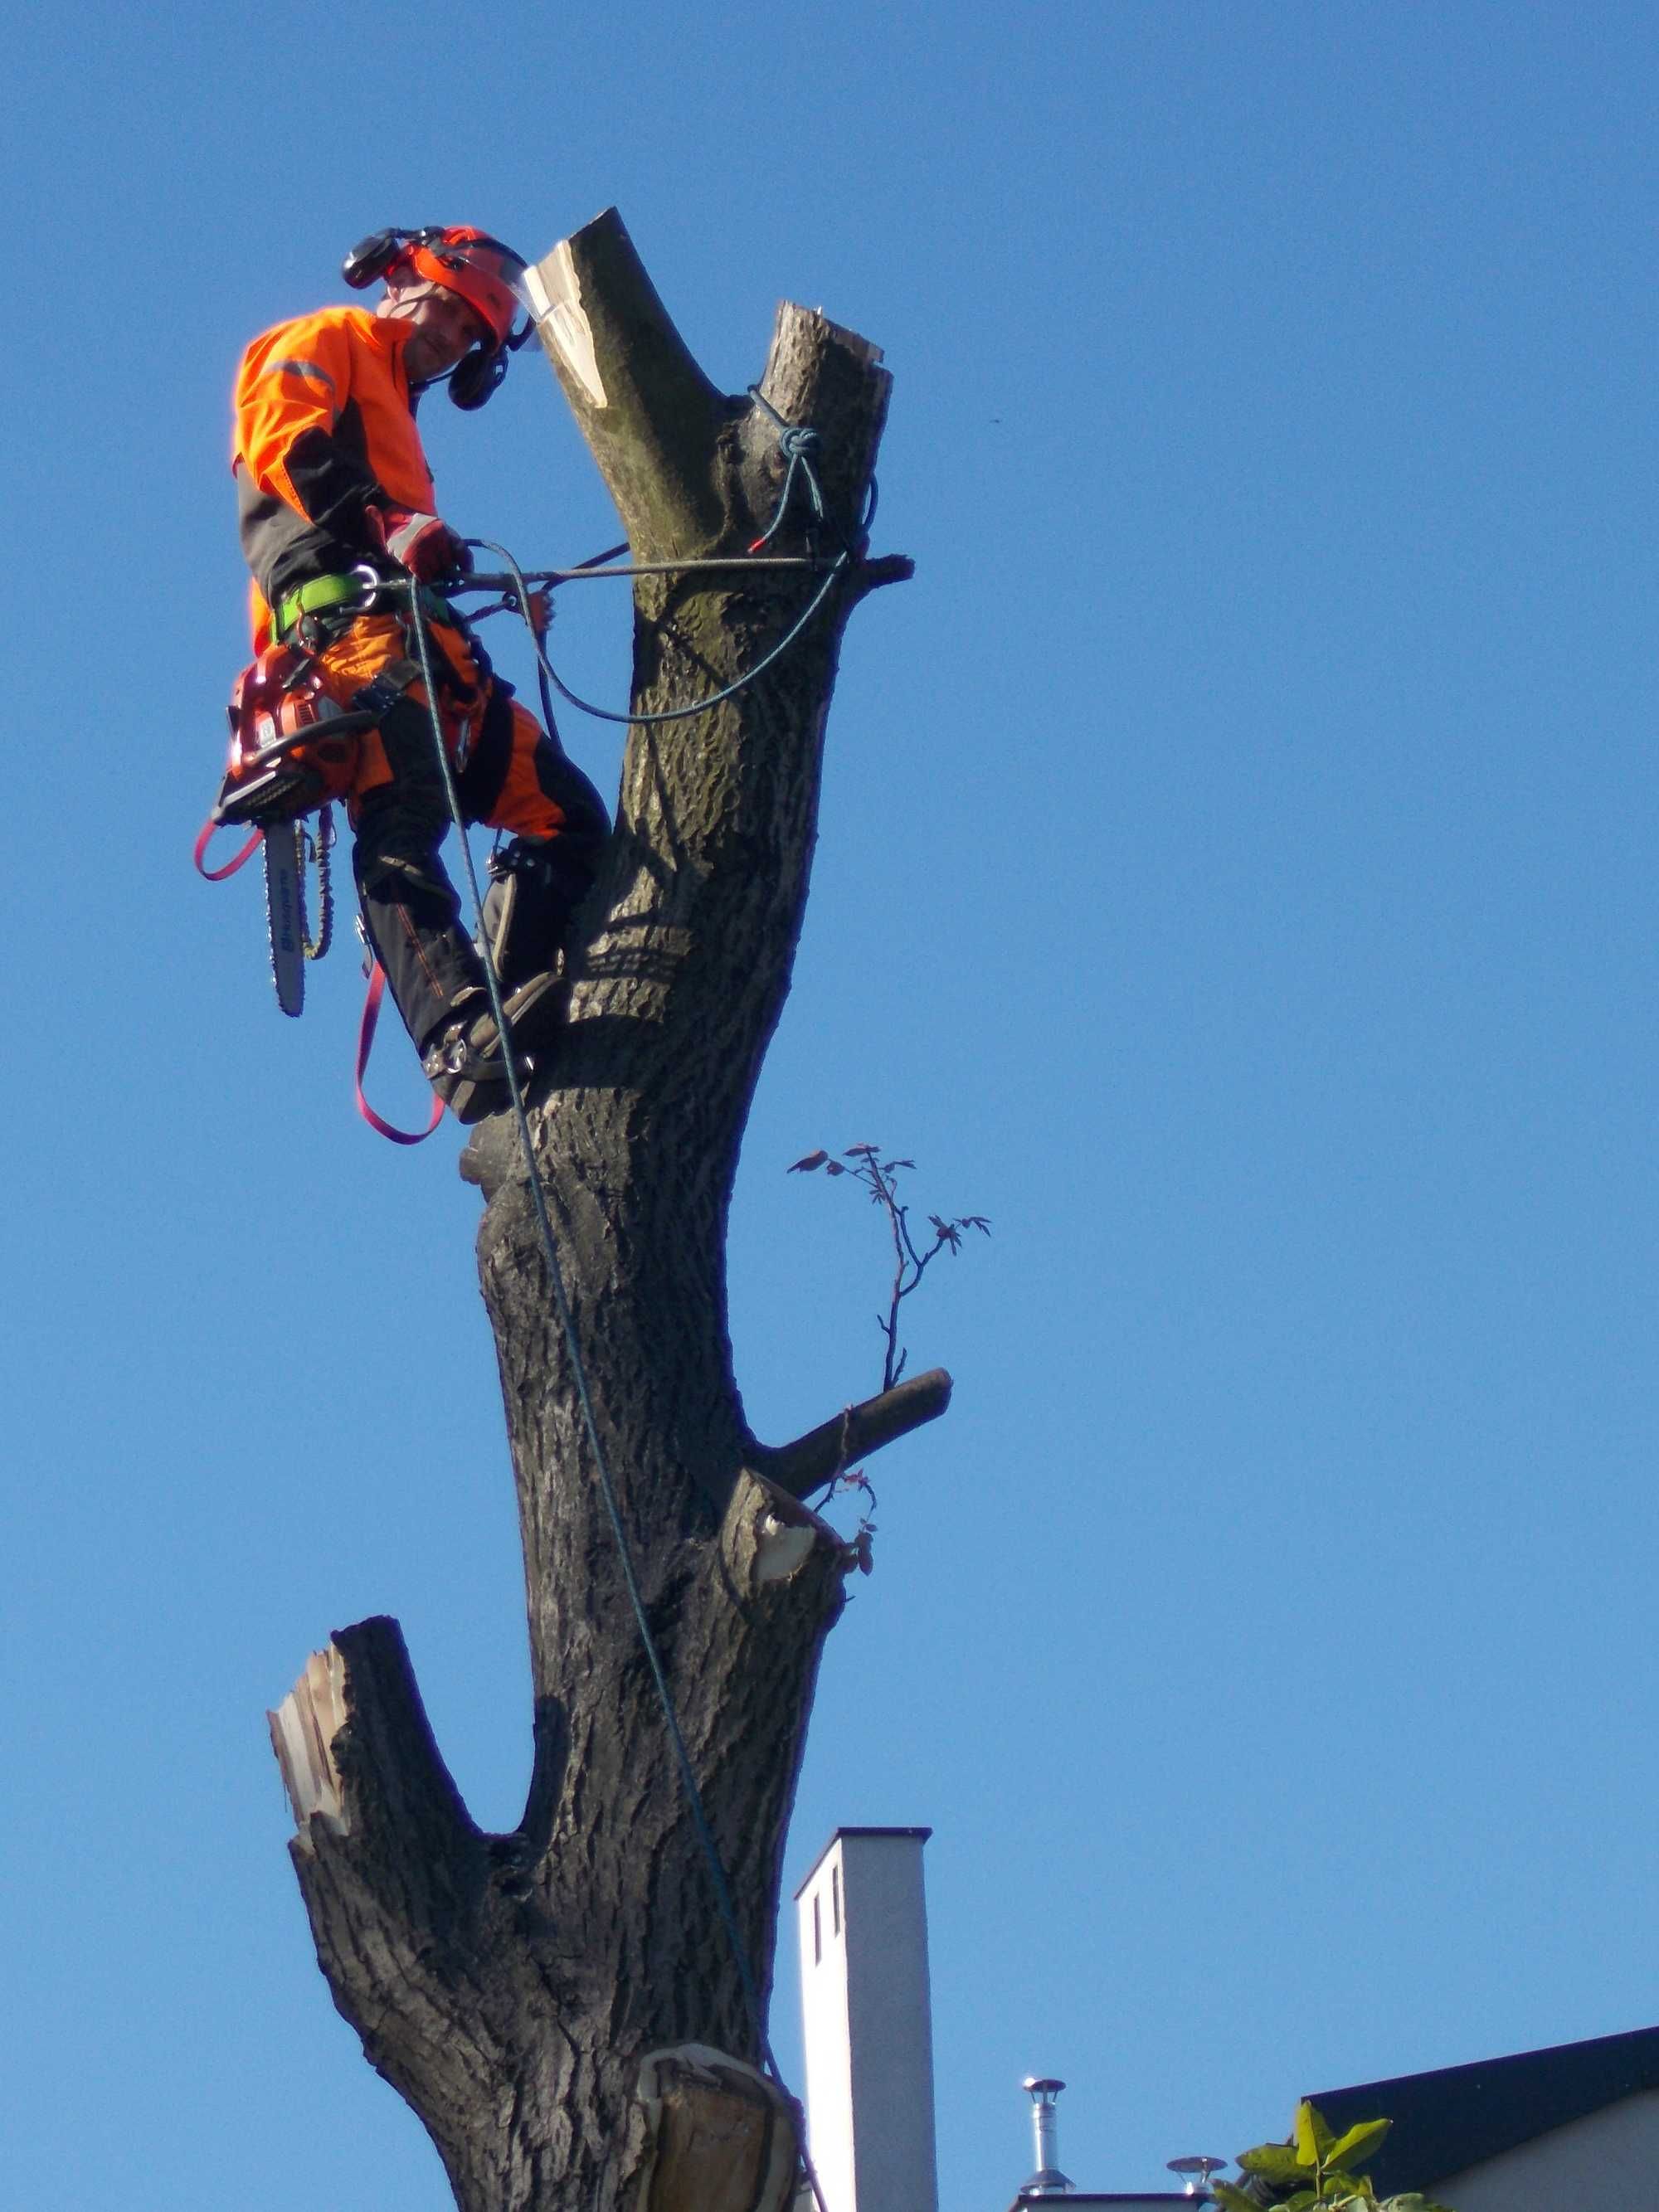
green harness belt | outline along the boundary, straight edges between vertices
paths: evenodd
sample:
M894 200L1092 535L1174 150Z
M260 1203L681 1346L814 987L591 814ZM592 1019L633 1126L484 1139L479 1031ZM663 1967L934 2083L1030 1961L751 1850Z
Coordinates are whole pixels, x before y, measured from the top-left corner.
M361 572L341 574L327 574L310 579L282 598L272 611L273 641L282 642L307 614L323 614L353 604L360 613L373 611L365 577ZM453 627L463 626L456 611L441 594L422 585L418 594L425 619Z

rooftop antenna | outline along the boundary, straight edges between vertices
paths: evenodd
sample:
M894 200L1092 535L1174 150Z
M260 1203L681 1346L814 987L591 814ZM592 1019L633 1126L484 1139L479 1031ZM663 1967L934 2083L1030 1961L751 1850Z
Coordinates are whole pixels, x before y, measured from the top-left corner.
M1057 2125L1054 2105L1066 2083L1057 2078L1027 2076L1022 2085L1031 2099L1036 2169L1018 2192L1021 2197L1061 2196L1070 2192L1073 2185L1057 2166Z
M1229 2162L1226 2159L1200 2155L1176 2157L1166 2163L1169 2170L1185 2179L1184 2194L1189 2197L1208 2197L1211 2175L1225 2168Z

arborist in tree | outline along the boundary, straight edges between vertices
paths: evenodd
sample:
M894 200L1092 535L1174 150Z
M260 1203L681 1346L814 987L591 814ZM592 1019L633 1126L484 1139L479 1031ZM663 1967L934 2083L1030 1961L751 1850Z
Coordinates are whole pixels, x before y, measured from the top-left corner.
M438 850L450 817L406 592L373 602L374 577L416 579L437 679L439 715L466 818L513 834L495 860L484 913L514 1045L526 1053L550 1046L563 1012L554 963L566 922L590 884L609 819L599 793L493 672L480 644L439 588L471 568L469 550L436 514L433 480L414 418L421 394L446 378L456 404L471 410L489 398L530 326L514 330L523 262L498 241L471 228L376 233L346 258L344 276L356 289L386 279L378 307L335 306L276 325L247 348L235 384L234 463L242 547L252 573L254 651L290 641L310 653L330 699L379 717L358 742L345 795L356 836L355 872L368 933L433 1087L461 1121L475 1121L509 1103L505 1058L477 949L460 924L459 902Z

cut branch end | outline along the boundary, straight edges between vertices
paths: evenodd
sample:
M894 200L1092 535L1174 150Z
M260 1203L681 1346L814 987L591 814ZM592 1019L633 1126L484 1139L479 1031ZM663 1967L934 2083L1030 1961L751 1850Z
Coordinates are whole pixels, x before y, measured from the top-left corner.
M845 1410L788 1445L764 1450L757 1456L757 1471L790 1496L799 1498L831 1480L854 1460L866 1456L941 1415L949 1405L953 1385L948 1371L935 1368Z

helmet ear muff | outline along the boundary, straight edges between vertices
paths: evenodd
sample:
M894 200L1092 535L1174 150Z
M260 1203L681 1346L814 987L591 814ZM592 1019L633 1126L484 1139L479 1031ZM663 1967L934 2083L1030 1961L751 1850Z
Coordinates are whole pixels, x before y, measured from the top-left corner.
M483 406L501 383L507 368L507 350L505 347L475 345L464 356L448 378L449 396L453 404L465 411L472 411Z
M395 264L406 257L407 243L422 234L402 229L387 228L374 232L361 240L345 255L342 266L343 279L351 288L362 290L386 276Z
M498 347L475 346L463 359L449 379L450 397L456 404L468 412L483 405L499 386L507 374L509 355L520 349L532 335L534 325L527 319Z

